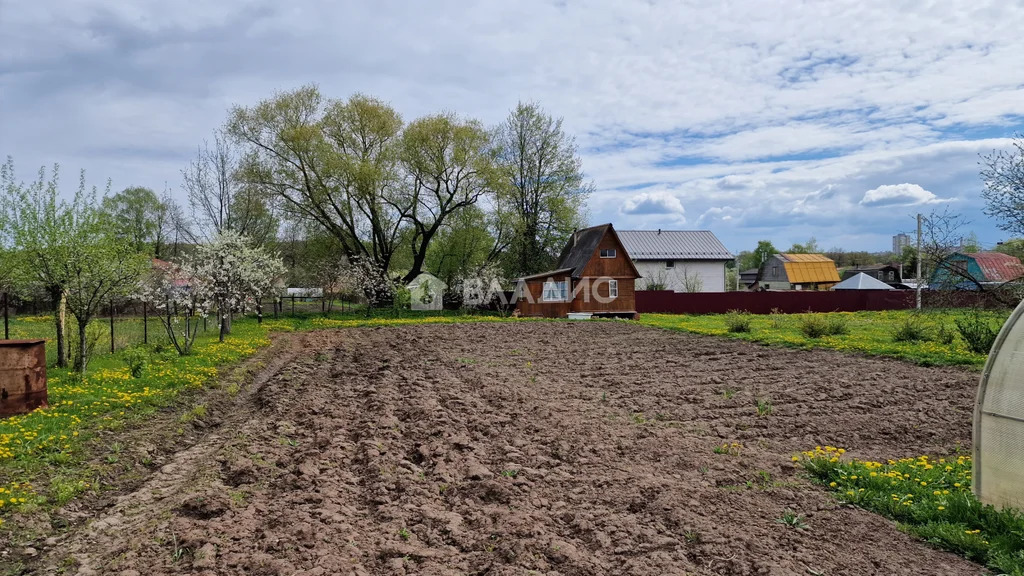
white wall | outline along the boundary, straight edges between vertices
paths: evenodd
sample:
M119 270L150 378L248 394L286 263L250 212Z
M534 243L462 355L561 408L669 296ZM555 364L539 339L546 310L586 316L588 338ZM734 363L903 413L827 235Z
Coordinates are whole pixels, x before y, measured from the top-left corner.
M725 292L725 261L692 261L676 260L673 268L666 268L666 261L644 260L634 262L642 277L636 281L636 290L644 290L649 282L664 282L669 290L684 291L684 275L697 276L702 280L702 292Z

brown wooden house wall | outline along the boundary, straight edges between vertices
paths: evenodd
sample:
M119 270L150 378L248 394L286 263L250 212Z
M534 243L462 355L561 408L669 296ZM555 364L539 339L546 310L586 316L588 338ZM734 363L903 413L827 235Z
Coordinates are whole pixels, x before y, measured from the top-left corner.
M603 276L618 279L635 277L634 268L625 250L615 235L606 233L583 270L582 277L599 277ZM616 249L616 258L600 258L601 249Z
M584 268L582 277L574 281L566 275L550 276L553 281L569 280L570 302L541 302L544 283L548 277L524 281L524 289L529 292L532 302L528 302L525 293L516 306L522 316L557 317L564 317L570 312L591 312L595 313L632 312L636 311L635 298L635 282L636 272L624 248L615 235L606 232ZM595 290L597 295L607 299L609 292L608 281L596 282L601 277L615 279L618 283L618 297L610 302L599 302L594 298ZM615 258L600 258L601 249L616 249Z
M548 277L524 281L524 291L529 293L529 299L525 293L520 298L517 304L517 309L522 316L545 317L555 318L564 317L570 312L572 302L542 302L543 286ZM570 298L572 289L571 280L567 275L550 277L552 281L569 281Z

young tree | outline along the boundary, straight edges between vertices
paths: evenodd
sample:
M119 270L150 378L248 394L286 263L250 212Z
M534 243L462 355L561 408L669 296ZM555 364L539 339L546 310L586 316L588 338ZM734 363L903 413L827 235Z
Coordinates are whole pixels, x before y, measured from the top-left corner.
M66 279L67 307L76 320L78 329L78 347L75 355L74 370L83 374L87 368L91 350L88 343L87 332L88 325L94 319L103 303L112 303L113 299L134 293L138 286L139 279L149 259L146 255L136 251L130 240L116 234L108 216L94 207L83 212L73 236L76 247L68 256L58 264L61 275Z
M71 202L63 200L59 193L59 171L56 165L48 181L45 169L40 169L38 181L28 186L14 182L13 161L9 159L2 172L5 219L13 249L17 251L24 282L46 290L57 304L56 321L58 366L64 367L68 364L65 331L65 308L75 316L78 326L78 344L74 368L81 373L86 369L89 358L87 328L101 304L133 287L145 258L138 255L125 237L119 236L109 217L98 205L96 188L87 189L84 172L80 176L79 188Z
M985 214L996 219L999 228L1016 236L1024 236L1024 134L1017 134L1012 140L1009 150L994 151L987 155L982 155L980 163L981 167L980 174L984 188L981 195L986 202Z
M410 181L412 198L406 203L412 207L407 216L414 228L412 265L402 282L410 282L421 273L432 240L449 218L463 210L473 207L482 196L491 190L495 177L494 158L488 133L477 121L462 121L453 114L440 114L415 120L405 128L401 141L401 161Z
M46 168L40 168L37 180L27 185L15 179L13 158L9 157L0 170L0 186L4 190L0 200L0 210L3 214L4 227L15 259L14 267L17 272L17 280L30 291L43 290L49 295L55 307L56 353L58 367L68 367L65 319L67 282L60 264L73 250L73 233L78 215L84 208L84 185L70 205L59 197L59 168L56 164L48 178Z
M544 271L551 266L569 235L584 224L583 207L594 186L584 182L581 159L578 155L575 140L564 132L561 120L546 114L537 104L520 102L497 131L498 163L502 181L496 202L510 217L508 223L512 230L505 266L511 277Z
M199 279L198 285L210 292L202 297L211 302L218 315L220 342L230 333L231 314L246 304L254 304L258 309L264 296L270 292L274 279L284 274L285 269L279 258L262 248L252 246L248 240L233 232L228 231L215 236L210 242L200 245L189 259L188 265L183 267L189 277Z
M192 262L187 262L180 266L171 264L160 268L154 267L143 282L139 297L145 302L162 311L160 319L172 344L181 356L190 355L197 336L201 318L206 318L214 308L212 297L213 292L209 279L197 274Z

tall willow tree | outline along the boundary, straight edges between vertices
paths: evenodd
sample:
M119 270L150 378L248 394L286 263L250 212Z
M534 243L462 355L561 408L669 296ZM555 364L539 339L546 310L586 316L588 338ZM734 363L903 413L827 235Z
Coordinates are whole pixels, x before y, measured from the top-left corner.
M398 144L402 127L401 117L388 105L374 98L356 95L344 102L325 99L315 86L306 87L278 94L251 107L237 107L232 110L227 125L227 133L243 146L244 154L238 172L241 180L276 195L282 210L292 217L315 222L337 239L347 259L364 263L385 274L399 244L406 217L412 209L412 197L402 189Z
M418 119L409 124L403 132L401 144L401 160L409 181L410 209L407 218L413 225L412 247L413 262L403 281L409 282L422 272L431 242L450 218L474 206L485 194L490 192L497 179L494 154L489 133L479 122L461 120L453 114L439 114Z

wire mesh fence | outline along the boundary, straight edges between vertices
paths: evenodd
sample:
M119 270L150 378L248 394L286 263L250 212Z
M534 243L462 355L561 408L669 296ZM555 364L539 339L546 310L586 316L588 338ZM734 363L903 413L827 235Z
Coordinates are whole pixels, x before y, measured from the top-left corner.
M167 313L141 301L125 300L101 308L99 312L89 323L86 333L87 343L95 353L111 353L142 344L165 346L172 345L160 315ZM353 300L327 296L305 297L275 297L267 305L233 312L233 318L251 317L261 321L266 318L297 317L356 313L364 308ZM57 335L52 305L48 307L41 303L13 302L5 295L0 295L0 312L3 316L3 330L0 337L7 340L55 339ZM66 314L65 319L65 338L70 348L78 343L78 322L72 314ZM202 332L217 331L219 326L216 316L200 319ZM46 346L48 366L56 362L57 346Z

